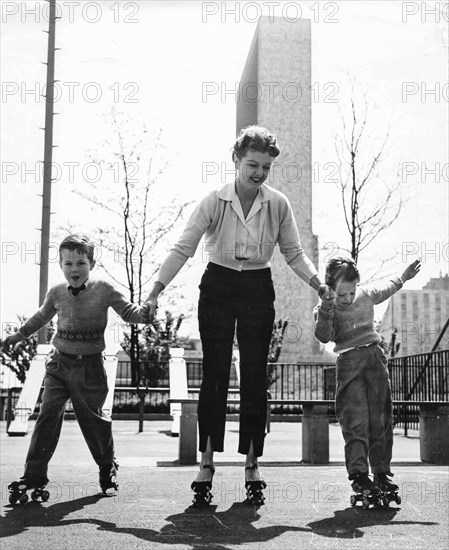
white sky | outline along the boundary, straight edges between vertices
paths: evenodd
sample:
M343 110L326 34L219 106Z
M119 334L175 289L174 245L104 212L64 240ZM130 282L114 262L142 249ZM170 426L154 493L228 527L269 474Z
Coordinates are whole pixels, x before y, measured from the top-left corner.
M203 96L204 83L212 83L221 92L234 89L240 79L259 14L283 16L291 20L300 15L312 20L312 78L316 95L312 107L313 162L319 167L320 177L313 189L313 230L318 236L324 259L326 243L348 245L336 186L324 181L326 162L336 162L332 136L339 128L339 111L347 94L343 88L346 74L355 75L368 92L370 107L374 108L370 135L374 141L390 130L382 172L385 178L395 180L398 171L408 166L402 192L407 200L398 222L371 247L369 255L360 262L362 271L370 269L383 258L395 254L388 271L401 271L418 253L424 261L421 273L407 287L420 288L431 278L448 271L448 79L447 4L440 2L226 2L185 2L79 2L59 2L62 18L57 24L56 75L60 97L56 104L53 162L59 166L52 196L52 240L57 240L56 227L68 223L85 232L99 223L100 211L95 214L70 191L76 186L83 191L92 151L99 150L110 133L110 113L112 106L138 121L132 130L138 132L143 122L150 128L162 127L165 152L171 166L165 177L161 200L178 194L182 199L196 200L221 183L221 173L203 180L204 163L226 163L226 169L232 170L229 151L235 136L235 97L232 93ZM2 323L16 321L16 313L29 315L37 309L39 272L37 247L41 214L42 175L33 172L37 161L43 159L43 133L45 101L33 91L44 87L47 40L47 2L2 2L1 41L2 116L1 139L2 188L1 193L1 315ZM197 287L202 269L201 258L196 258L193 267L176 280L185 285L186 309L196 302ZM54 261L50 267L50 285L62 279ZM328 91L337 89L337 103L326 102ZM195 332L195 319L186 328ZM411 92L404 98L404 85Z

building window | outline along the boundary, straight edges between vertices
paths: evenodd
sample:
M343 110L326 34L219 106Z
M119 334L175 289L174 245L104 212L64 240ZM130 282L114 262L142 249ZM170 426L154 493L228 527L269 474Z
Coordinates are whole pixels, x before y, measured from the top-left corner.
M403 321L406 320L407 316L407 295L405 292L401 294L401 317Z
M413 321L418 321L419 317L418 294L417 296L417 293L413 293L412 300L412 315Z

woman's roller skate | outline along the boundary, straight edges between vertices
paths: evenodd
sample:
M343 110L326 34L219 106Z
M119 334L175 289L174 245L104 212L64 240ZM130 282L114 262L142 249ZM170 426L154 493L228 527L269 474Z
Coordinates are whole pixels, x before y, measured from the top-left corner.
M377 507L382 506L381 493L380 488L369 478L368 474L358 474L354 479L351 485L356 494L350 496L350 504L354 507L358 501L361 501L363 509L368 509L370 505Z
M99 481L101 489L105 495L109 489L114 489L114 491L117 491L119 486L117 480L117 471L119 466L116 460L114 459L111 464L102 466L100 466L99 473Z
M194 492L193 504L196 506L201 505L209 505L213 497L211 493L213 476L215 472L215 468L210 465L206 464L202 466L201 465L200 470L208 469L211 473L211 479L203 481L192 481L191 488Z
M397 505L401 504L401 498L398 494L399 487L395 484L391 482L388 476L392 474L378 473L374 475L374 483L380 488L381 492L381 499L384 506L388 507L391 501L395 501Z
M31 497L33 501L40 501L44 502L48 501L50 494L45 488L48 482L48 479L38 478L33 478L29 476L23 476L20 480L12 482L8 487L9 493L9 503L13 505L18 502L21 504L26 504L29 499L27 492L28 490L32 490Z
M262 491L266 488L266 482L261 478L260 478L256 480L245 480L245 485L247 500L250 503L255 505L260 506L264 504L265 498ZM245 473L248 471L254 471L258 469L258 465L253 463L245 467Z

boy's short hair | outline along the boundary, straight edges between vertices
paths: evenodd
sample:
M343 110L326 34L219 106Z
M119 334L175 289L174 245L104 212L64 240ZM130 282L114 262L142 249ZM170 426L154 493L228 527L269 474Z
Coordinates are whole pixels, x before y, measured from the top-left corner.
M89 261L94 261L94 253L95 245L86 235L72 234L64 238L59 247L59 255L61 260L61 253L62 249L75 250L81 254L86 254Z
M343 256L337 256L330 259L326 266L325 279L325 283L333 289L335 290L337 282L341 281L344 282L349 282L360 281L360 275L355 262L352 258Z

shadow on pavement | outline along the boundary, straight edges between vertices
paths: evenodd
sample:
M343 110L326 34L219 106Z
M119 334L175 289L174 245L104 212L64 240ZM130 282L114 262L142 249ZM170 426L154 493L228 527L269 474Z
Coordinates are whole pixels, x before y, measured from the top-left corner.
M78 523L88 522L88 519L74 520L63 520L66 515L82 510L86 506L94 504L99 500L106 497L100 493L98 494L84 497L77 499L64 502L59 502L49 506L45 506L38 502L31 501L27 504L23 505L18 504L5 507L6 511L5 516L0 518L0 538L16 535L27 530L31 527L38 526L48 527L66 525Z
M216 506L212 505L207 508L197 508L193 506L188 507L183 513L168 516L165 520L171 524L162 528L158 538L159 542L169 542L169 538L173 538L173 543L190 543L193 548L199 545L207 545L207 548L225 549L227 544L231 545L246 544L257 542L262 543L269 541L287 532L309 532L309 529L290 525L281 525L261 527L254 525L260 518L257 507L244 502L232 503L230 508L222 512L216 512ZM162 540L165 536L166 540Z
M94 509L89 509L89 514L82 518L64 519L67 515L79 511L105 497L99 494L46 506L32 502L23 506L19 505L6 507L6 515L0 518L0 537L9 537L28 531L30 527L42 527L65 526L77 524L92 524L97 526L98 530L130 535L140 540L170 545L182 545L186 548L197 548L203 546L217 550L228 550L227 545L242 545L250 543L265 543L287 532L300 532L334 538L360 538L364 536L363 528L382 525L407 524L438 525L434 522L393 521L400 508L387 508L364 510L360 507L352 508L334 512L334 516L309 523L304 527L297 527L293 525L277 525L258 527L254 524L261 518L256 507L243 502L235 503L226 511L217 512L214 504L202 509L190 506L181 513L170 515L165 518L166 524L159 530L136 527L118 527L116 523L105 521L95 517Z
M344 510L334 512L334 517L323 519L307 524L316 535L334 538L360 538L364 536L363 528L384 525L405 525L409 524L418 525L439 525L435 522L399 521L393 521L400 508L394 508L384 507L376 509L372 508L365 510L360 506L353 507L355 508L350 507Z
M105 497L100 494L48 506L31 502L25 505L8 506L4 517L0 519L0 537L9 537L28 531L30 527L39 527L65 526L83 523L96 525L99 530L131 535L141 540L166 544L183 544L187 548L196 548L203 545L216 550L227 550L226 544L239 544L268 541L287 531L308 531L310 529L283 525L257 528L253 525L260 517L256 507L243 503L235 503L226 511L216 513L216 506L201 508L189 507L182 513L171 515L166 518L167 524L159 531L153 529L133 527L119 527L114 523L95 518L93 512L83 518L63 519L66 515L79 511Z

